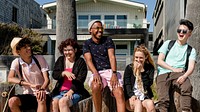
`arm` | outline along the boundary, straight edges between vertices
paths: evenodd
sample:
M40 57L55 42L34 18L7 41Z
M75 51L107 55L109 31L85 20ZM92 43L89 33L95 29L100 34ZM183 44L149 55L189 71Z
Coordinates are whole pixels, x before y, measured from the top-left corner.
M149 86L151 86L153 84L154 76L154 72L155 70L153 66L152 66L149 71L148 75L150 80Z
M115 50L113 48L109 48L111 49L108 49L108 54L111 66L112 71L116 71L116 67L117 69L116 65L116 61Z
M85 80L87 75L87 70L88 72L87 67L87 66L83 58L79 58L75 63L73 67L73 73L74 73L76 77L73 81L72 79L72 84L71 89L74 93L75 92L78 90L83 89Z
M21 76L22 75L18 75L18 77L16 77L16 74L19 74L19 71L16 70L19 70L19 60L17 57L14 61L13 59L13 62L12 62L10 70L8 76L8 82L11 83L18 84L22 86L26 86L35 87L36 89L36 85L30 84L32 83L25 82Z
M95 83L102 84L101 78L93 63L92 61L92 57L90 53L91 52L88 52L84 54L84 56L86 60L86 62L89 68L94 75L93 78L93 82Z
M8 81L9 83L20 84L22 86L29 86L35 88L40 88L40 86L38 85L32 84L23 80L19 79L20 78L15 77L15 71L11 69L8 75Z
M124 84L123 87L124 85L124 93L127 100L127 97L130 98L134 95L133 88L133 83L135 82L131 81L131 76L133 75L133 71L131 66L129 65L128 65L125 70L124 72L124 76L123 80Z
M62 73L64 70L64 57L60 56L62 57L59 57L55 63L53 70L52 76L55 80L59 80L63 78Z
M109 59L111 66L112 71L116 71L116 63L115 50L113 48L109 48L111 49L108 49L108 53ZM112 77L111 78L110 83L113 88L116 87L118 87L119 83L118 85L119 82L118 81L117 74L116 73L112 73Z
M186 80L188 76L190 76L193 72L195 68L195 61L193 60L189 60L188 70L186 71L184 75L180 76L177 80L178 83L181 84Z
M15 71L11 69L9 72L8 77L8 82L10 83L19 84L20 83L20 79L16 77L15 76Z
M42 72L42 74L44 78L44 82L40 89L44 89L48 88L49 83L50 83L48 71L44 72Z
M95 67L92 61L92 57L90 52L88 52L84 54L84 57L89 68L93 74L98 74L98 72Z

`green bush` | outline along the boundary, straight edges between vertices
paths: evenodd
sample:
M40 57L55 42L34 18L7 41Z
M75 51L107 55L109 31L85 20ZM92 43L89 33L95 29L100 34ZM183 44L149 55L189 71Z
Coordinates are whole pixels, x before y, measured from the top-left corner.
M33 41L33 53L36 54L42 54L43 50L43 46L44 42L41 35L35 32L30 29L23 28L16 24L12 24L0 23L0 41L1 39L0 44L0 55L12 55L10 44L10 43L14 37L30 37Z

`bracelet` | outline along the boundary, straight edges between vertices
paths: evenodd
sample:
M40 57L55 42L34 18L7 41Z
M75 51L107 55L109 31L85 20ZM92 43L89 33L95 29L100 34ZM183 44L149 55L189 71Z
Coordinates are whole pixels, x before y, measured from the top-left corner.
M41 89L43 88L39 89L39 91L44 91L46 89Z
M22 86L22 82L25 81L21 79L19 83L20 86Z
M111 72L115 74L118 72L116 71Z

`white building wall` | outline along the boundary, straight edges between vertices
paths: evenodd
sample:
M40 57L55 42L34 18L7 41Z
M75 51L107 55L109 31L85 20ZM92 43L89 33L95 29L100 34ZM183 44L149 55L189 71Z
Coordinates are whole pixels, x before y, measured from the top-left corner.
M128 18L126 19L135 19L136 14L138 18L138 19L145 18L145 14L143 10L143 9L140 8L135 6L134 8L134 6L130 7L131 6L126 6L122 5L109 3L105 2L98 1L98 3L90 2L79 4L77 4L77 10L76 8L77 13L82 13L95 14L93 13L100 14L124 14L128 15Z

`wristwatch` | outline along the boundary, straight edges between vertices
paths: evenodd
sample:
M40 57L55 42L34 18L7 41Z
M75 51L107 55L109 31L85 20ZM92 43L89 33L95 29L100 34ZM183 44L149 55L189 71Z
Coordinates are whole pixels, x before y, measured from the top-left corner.
M115 74L118 72L116 71L111 72Z

